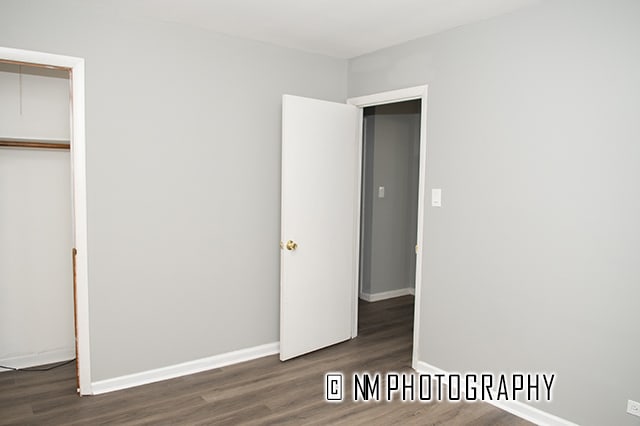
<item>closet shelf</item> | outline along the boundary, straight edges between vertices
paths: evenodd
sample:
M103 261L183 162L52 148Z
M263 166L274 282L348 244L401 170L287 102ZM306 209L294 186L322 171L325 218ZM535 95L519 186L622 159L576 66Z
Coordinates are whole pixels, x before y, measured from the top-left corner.
M10 138L0 138L0 147L22 148L37 149L49 149L68 150L70 149L70 145L69 141L61 141L28 139Z

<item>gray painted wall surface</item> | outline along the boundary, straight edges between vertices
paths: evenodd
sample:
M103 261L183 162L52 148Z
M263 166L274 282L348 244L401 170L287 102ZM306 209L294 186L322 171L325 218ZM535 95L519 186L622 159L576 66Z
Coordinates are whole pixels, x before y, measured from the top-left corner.
M415 256L418 168L419 164L419 102L401 104L391 104L372 108L374 114L365 116L365 170L364 187L365 201L362 292L373 294L412 287L415 279ZM379 198L377 189L381 186L385 186L385 198Z
M640 1L548 1L513 14L470 25L350 60L349 96L355 96L429 83L427 147L427 188L442 188L442 208L426 207L422 316L419 359L449 371L552 371L558 374L553 403L539 405L542 409L584 425L637 425L638 418L625 414L627 399L640 400L640 340L636 331L640 320L640 221Z
M56 1L2 0L0 17L0 45L82 57L86 59L89 290L92 380L101 380L278 341L281 96L285 93L337 101L346 99L346 62L172 24L131 19L110 9L109 2L60 0Z

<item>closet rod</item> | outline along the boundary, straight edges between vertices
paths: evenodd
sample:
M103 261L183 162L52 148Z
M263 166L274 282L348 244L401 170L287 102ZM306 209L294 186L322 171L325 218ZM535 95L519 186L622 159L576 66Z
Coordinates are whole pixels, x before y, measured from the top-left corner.
M48 142L33 140L11 139L0 139L0 147L26 148L43 149L51 149L70 150L70 143L52 142Z
M14 61L6 59L2 59L1 58L0 63L3 63L15 65L22 65L32 67L34 67L52 69L60 70L71 71L71 68L67 67L55 66L41 64L35 63L26 62L18 61Z

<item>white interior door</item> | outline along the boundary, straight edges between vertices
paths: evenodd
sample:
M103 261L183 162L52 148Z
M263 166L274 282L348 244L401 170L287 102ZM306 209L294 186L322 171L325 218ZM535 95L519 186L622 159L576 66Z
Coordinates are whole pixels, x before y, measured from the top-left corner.
M359 167L358 129L359 111L355 106L286 95L283 99L281 259L280 358L285 360L349 339L351 335L357 266L357 231Z

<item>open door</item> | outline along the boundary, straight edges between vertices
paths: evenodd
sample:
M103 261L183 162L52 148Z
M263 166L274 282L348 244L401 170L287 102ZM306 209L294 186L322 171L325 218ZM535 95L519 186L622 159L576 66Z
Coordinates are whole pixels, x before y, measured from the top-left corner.
M354 300L357 275L357 228L359 209L359 131L358 127L360 110L355 106L286 95L283 99L281 249L280 360L286 360L351 338Z

